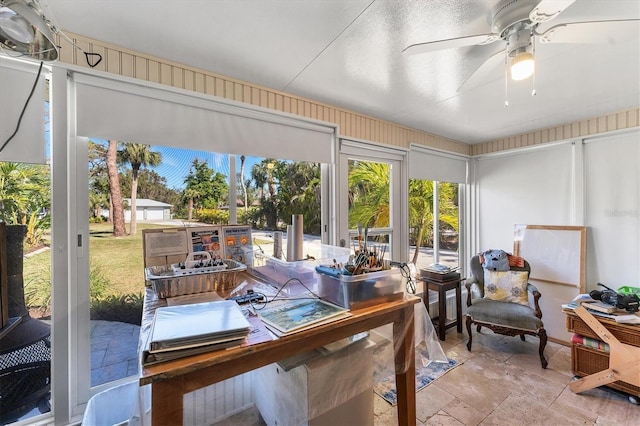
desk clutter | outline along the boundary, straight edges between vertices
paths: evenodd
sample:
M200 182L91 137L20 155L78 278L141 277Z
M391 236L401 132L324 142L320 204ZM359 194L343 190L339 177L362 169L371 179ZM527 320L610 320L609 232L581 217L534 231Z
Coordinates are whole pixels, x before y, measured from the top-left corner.
M173 306L161 307L156 309L151 331L143 355L143 362L148 365L153 363L171 360L201 353L240 345L244 342L250 331L250 325L236 302L223 300L210 302Z
M351 254L350 249L318 244L308 245L306 259L291 261L266 255L258 243L253 243L249 226L207 226L145 230L143 234L146 285L158 299L149 334L142 351L142 363L146 366L212 351L250 345L282 337L349 317L351 310L403 298L403 274L400 268L390 268L389 261L382 261L386 249L361 241L356 254ZM246 285L246 277L252 277L252 285Z
M640 288L636 287L625 286L619 287L616 291L603 284L599 283L597 284L606 290L594 290L587 294L580 294L574 298L571 302L562 305L563 310L573 311L581 306L585 308L592 314L596 316L612 319L619 323L640 325L640 311L639 313Z
M420 270L422 278L424 279L442 282L460 279L460 273L458 272L458 268L452 268L448 266L440 264L432 264L427 267Z

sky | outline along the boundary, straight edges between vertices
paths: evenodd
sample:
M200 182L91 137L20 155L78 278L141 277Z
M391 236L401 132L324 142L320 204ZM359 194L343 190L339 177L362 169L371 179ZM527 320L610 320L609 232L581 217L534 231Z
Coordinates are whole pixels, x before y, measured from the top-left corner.
M167 187L172 189L184 190L184 180L189 173L192 162L196 158L206 161L209 167L215 171L229 177L229 158L228 154L191 150L180 148L152 145L150 150L162 153L162 162L159 166L148 168L154 171L167 180ZM46 115L45 128L46 154L47 158L51 158L50 145L50 124L48 115L49 109L49 103L45 101L45 111ZM246 156L245 167L246 180L250 173L251 169L254 164L260 163L263 159L262 157L256 157ZM102 139L89 138L94 142L107 145L109 141ZM240 157L237 155L236 164L236 173L240 173Z
M184 181L190 171L191 165L196 158L202 161L206 161L209 167L215 171L229 177L229 158L228 154L215 153L204 151L189 150L180 148L152 145L150 149L161 154L162 158L162 162L158 167L148 167L167 180L167 187L171 189L176 189L180 190L184 189ZM262 157L253 157L247 156L245 163L245 173L248 178L253 165L262 161ZM238 155L236 162L236 173L240 173L240 159ZM92 141L106 145L108 142L105 140L91 139Z

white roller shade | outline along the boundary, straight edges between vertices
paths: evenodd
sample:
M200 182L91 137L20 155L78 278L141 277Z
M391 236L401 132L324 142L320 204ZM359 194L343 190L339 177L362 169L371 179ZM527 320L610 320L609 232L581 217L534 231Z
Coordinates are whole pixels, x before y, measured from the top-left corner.
M409 154L409 179L420 179L446 182L463 183L467 183L467 157L456 156L426 149L412 145Z
M161 145L216 152L277 158L311 162L331 163L333 128L232 103L223 102L207 96L156 87L147 87L127 82L115 81L84 75L76 75L77 117L77 134L83 136L157 145Z
M586 139L584 147L585 181L585 216L590 235L587 257L587 276L590 280L589 284L595 287L595 283L601 282L615 289L624 285L638 286L638 279L640 272L640 130L635 130L627 133Z
M513 224L566 225L571 224L573 203L572 148L570 143L526 151L522 151L480 158L477 165L478 209L480 249L496 247L509 249L513 244Z
M19 130L13 138L0 153L0 161L6 161L32 163L46 163L45 126L45 71L44 68L21 122ZM37 75L39 64L19 62L0 56L0 147L14 133L21 113L32 89Z

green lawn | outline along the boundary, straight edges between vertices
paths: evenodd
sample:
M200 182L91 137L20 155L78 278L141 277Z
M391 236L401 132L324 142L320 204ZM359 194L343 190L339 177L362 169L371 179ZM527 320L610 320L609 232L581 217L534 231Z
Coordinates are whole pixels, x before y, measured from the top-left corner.
M117 238L112 237L112 224L104 223L100 224L90 224L90 269L98 268L100 273L109 283L107 294L117 295L144 292L144 274L142 240L142 230L152 228L162 228L167 226L139 223L137 235ZM41 290L45 283L50 283L51 251L46 251L27 258L24 261L25 292Z
M142 229L163 228L167 226L138 223L138 231L136 235L116 238L112 237L112 224L103 223L101 224L90 224L90 268L98 268L102 275L109 281L110 289L107 293L115 295L144 292L144 269L142 239Z

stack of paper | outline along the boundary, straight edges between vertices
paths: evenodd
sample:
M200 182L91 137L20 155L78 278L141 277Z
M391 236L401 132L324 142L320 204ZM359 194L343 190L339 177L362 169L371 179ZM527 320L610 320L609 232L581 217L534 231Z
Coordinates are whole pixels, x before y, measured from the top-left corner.
M286 335L340 319L352 315L345 309L319 299L294 299L275 302L262 310L258 311L258 315L271 331L278 336Z
M156 310L146 349L143 355L143 363L150 364L225 348L242 345L249 333L250 326L237 303L233 301L219 301L162 307Z

